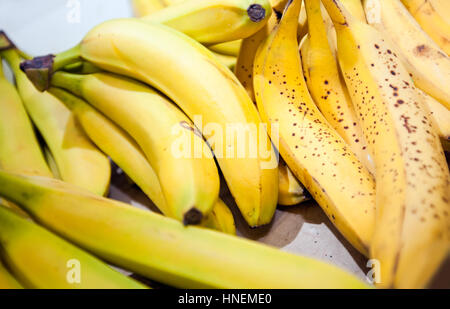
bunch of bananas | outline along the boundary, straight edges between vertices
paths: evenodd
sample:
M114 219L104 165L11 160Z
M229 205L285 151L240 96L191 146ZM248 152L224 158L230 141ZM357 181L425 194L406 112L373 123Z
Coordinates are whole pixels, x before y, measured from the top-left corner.
M363 255L379 261L377 285L384 288L425 288L450 252L450 176L444 152L450 145L450 71L448 18L450 9L444 0L413 1L393 0L133 0L136 18L113 19L96 26L74 47L59 54L31 58L15 46L5 33L0 31L0 57L7 61L16 79L15 87L0 73L0 198L0 288L148 288L144 285L110 268L108 263L177 288L367 288L366 284L334 266L237 237L233 214L219 196L220 186L227 185L245 221L253 228L271 223L277 205L293 206L313 197L342 235ZM127 204L106 198L111 174L110 159L152 200L162 214L137 209ZM67 268L82 265L82 279Z

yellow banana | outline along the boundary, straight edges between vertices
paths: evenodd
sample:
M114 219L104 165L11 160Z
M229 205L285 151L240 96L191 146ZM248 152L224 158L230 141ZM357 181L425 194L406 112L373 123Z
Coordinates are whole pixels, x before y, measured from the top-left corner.
M53 156L47 146L45 146L44 149L44 155L47 163L52 173L53 177L57 179L61 179L61 177L55 160Z
M280 0L276 4L274 0L272 2L273 11L267 23L257 32L242 41L240 52L237 58L235 69L235 75L246 90L253 102L256 102L255 99L253 84L253 65L255 56L257 49L261 43L269 34L277 24L282 11L288 0Z
M236 228L234 219L233 215L231 211L225 203L219 198L215 204L211 213L206 217L202 223L202 226L205 227L223 232L228 234L235 235L236 233Z
M40 93L28 79L26 75L19 69L20 57L14 49L10 49L3 52L3 55L10 65L15 75L19 93L27 111L43 136L53 155L57 164L60 175L63 180L87 189L100 195L104 195L108 191L110 176L110 164L108 158L95 147L87 137L80 127L71 113L63 104L52 96L46 93Z
M450 57L445 54L439 47L422 29L399 0L386 1L374 0L366 0L364 4L369 24L373 26L380 31L393 43L395 43L396 53L400 58L413 79L416 86L436 99L450 110Z
M241 46L242 40L233 40L235 41L231 41L217 44L208 46L208 48L212 51L222 54L237 57Z
M364 8L363 9L362 2L364 0L341 0L342 4L353 17L361 21L362 22L367 22L366 19Z
M136 141L142 149L158 177L167 205L165 214L187 224L199 224L203 216L209 213L218 197L220 182L219 175L212 155L207 145L195 130L188 117L184 114L170 101L146 85L128 78L109 73L100 73L80 75L56 71L51 80L52 85L66 89L78 96L83 98L128 132ZM201 153L197 154L191 144L200 145Z
M137 20L121 19L106 22L94 28L77 47L56 56L53 63L53 70L57 71L68 64L78 61L82 58L104 69L143 81L160 90L169 97L188 115L210 144L232 194L244 217L251 227L269 223L273 217L278 197L278 173L276 156L258 113L244 89L232 72L218 62L210 51L190 38L166 26L155 24L147 24ZM40 66L39 61L23 62L24 71L33 72L32 66ZM35 83L41 89L46 89L46 80L41 84ZM183 50L183 57L179 56L179 50ZM158 61L148 61L148 59L158 59ZM246 139L243 147L240 143Z
M377 210L377 221L370 252L371 257L380 261L380 287L417 288L424 287L447 256L450 242L450 203L449 188L450 178L446 162L434 124L421 97L416 90L405 68L391 46L381 33L372 27L353 18L338 0L322 0L335 25L338 41L338 55L342 71L355 107L358 113L376 168Z
M269 0L197 0L195 1L184 1L170 6L141 18L142 21L149 23L162 23L183 33L193 38L197 41L206 44L213 44L226 42L246 38L259 30L267 21L271 14L271 9Z
M174 220L151 212L141 210L126 204L97 196L57 180L26 176L22 176L0 171L0 196L4 196L23 206L37 221L75 243L113 264L169 285L182 288L338 288L364 288L368 286L351 275L334 266L309 258L298 256L252 241L206 229L193 226L186 227Z
M450 23L448 19L450 12L450 6L447 0L401 0L405 6L427 34L433 39L448 56L450 56Z
M236 57L234 56L227 55L218 53L213 51L211 51L215 56L218 61L223 65L227 67L232 71L234 70L236 63Z
M298 40L300 41L303 37L307 35L309 30L308 31L308 26L306 10L304 3L304 1L302 1L302 5L301 10L299 16L299 23Z
M309 194L299 180L294 176L292 172L283 160L280 157L279 168L279 186L278 203L279 205L288 206L296 205L304 201L309 200Z
M333 128L347 143L359 159L369 170L373 175L374 171L374 167L368 151L366 142L349 94L342 76L340 72L336 58L333 54L334 46L330 45L327 31L325 23L321 13L321 4L320 0L304 0L307 12L309 33L305 41L301 46L302 67L305 75L308 88L316 104L326 119Z
M294 174L308 190L338 229L356 249L366 255L374 228L375 210L375 184L371 175L348 148L345 142L331 127L315 105L309 93L303 76L297 40L297 22L302 0L293 0L288 5L279 24L259 48L255 57L254 72L254 84L257 103L262 117L269 125L279 125L280 153Z
M0 56L0 168L17 173L32 175L39 175L51 177L51 171L47 165L30 120L27 114L20 97L16 89L6 78L3 74L3 69Z
M23 289L23 287L11 273L6 269L1 261L0 262L0 290L7 289Z
M417 90L422 97L437 127L437 131L439 135L443 147L445 151L450 151L450 111L437 101L430 96L418 89Z
M167 205L156 173L149 163L140 147L130 135L87 103L64 90L57 88L50 88L48 91L62 101L77 117L86 133L96 145L114 161L142 190L152 201L164 215L174 217L173 213ZM204 218L205 226L229 233L235 233L233 216L224 203L219 199L215 204L210 214Z
M132 4L134 15L138 17L143 17L162 9L166 7L167 6L166 1L167 0L131 0Z
M0 205L0 244L2 249L1 254L7 266L26 288L93 289L140 289L145 287L141 284L111 268L106 264L95 257L73 245L36 224L15 214L4 206Z

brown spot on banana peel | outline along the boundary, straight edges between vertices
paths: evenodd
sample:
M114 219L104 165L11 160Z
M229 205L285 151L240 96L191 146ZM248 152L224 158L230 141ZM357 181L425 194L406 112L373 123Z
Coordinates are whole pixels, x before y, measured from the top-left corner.
M27 60L23 61L20 65L20 69L24 72L37 89L42 92L43 92L49 89L51 76L53 72L53 61L55 56L51 54L44 56L36 57L31 60Z

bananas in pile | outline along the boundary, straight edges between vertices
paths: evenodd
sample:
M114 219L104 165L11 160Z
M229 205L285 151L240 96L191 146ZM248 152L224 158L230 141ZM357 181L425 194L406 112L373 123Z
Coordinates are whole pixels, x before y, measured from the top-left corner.
M111 20L94 27L77 46L59 54L32 58L18 49L3 31L0 35L0 54L14 72L16 84L10 84L0 71L0 234L0 288L144 288L148 287L110 268L108 263L163 283L179 288L365 288L369 286L342 269L310 258L298 256L229 234L236 234L232 212L219 197L221 173L245 221L253 228L271 223L277 205L296 205L312 197L346 239L365 256L379 261L377 286L385 288L424 288L448 256L450 241L450 175L443 149L450 149L450 28L448 20L450 9L445 0L164 0L133 0L136 17ZM111 174L110 159L152 200L162 214L141 210L124 203L106 198ZM82 269L81 281L71 276L67 267L80 264ZM230 126L239 134L245 130L245 140L229 134ZM257 149L241 155L240 146ZM247 128L257 128L255 135Z

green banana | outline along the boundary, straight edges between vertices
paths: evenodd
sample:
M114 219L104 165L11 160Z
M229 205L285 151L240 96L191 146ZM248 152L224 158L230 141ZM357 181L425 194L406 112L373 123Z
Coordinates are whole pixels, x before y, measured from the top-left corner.
M13 274L28 288L65 288L69 289L104 288L126 288L130 289L145 288L141 284L117 272L101 261L66 241L34 223L15 214L4 206L0 205L0 245L2 249L1 254L6 264ZM75 272L79 271L79 278Z
M181 223L154 213L138 209L129 205L94 195L86 191L55 179L47 179L42 177L22 176L0 171L0 195L20 204L39 223L111 263L169 285L182 288L362 288L369 287L345 271L326 263L305 257L297 256L248 240L206 229L193 226L184 227Z

